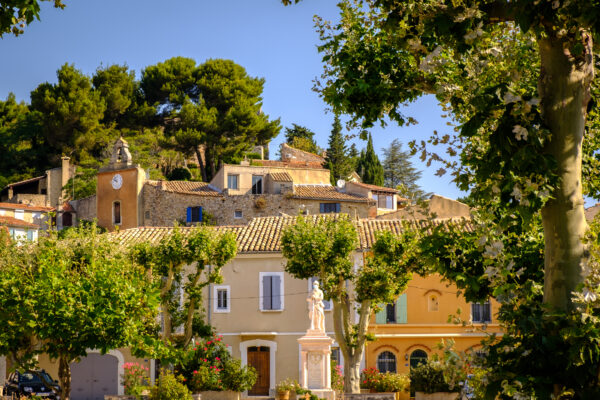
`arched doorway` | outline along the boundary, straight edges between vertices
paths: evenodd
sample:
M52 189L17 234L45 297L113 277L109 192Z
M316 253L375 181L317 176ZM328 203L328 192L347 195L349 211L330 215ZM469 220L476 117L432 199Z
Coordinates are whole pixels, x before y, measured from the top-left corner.
M107 354L103 355L96 353L91 353L81 359L79 363L71 363L71 372L72 376L71 389L71 400L103 400L105 395L115 395L119 394L119 359L115 356Z
M410 369L414 368L421 364L426 363L428 358L427 353L423 350L418 349L413 351L410 355ZM415 392L411 385L410 394L410 396L413 397L415 396Z

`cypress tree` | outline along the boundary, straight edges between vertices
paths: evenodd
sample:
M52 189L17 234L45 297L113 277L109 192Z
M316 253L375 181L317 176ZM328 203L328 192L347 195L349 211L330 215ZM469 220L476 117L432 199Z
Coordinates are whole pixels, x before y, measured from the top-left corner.
M403 196L415 200L422 200L431 195L423 191L419 186L417 182L421 176L421 172L414 167L411 161L409 151L402 151L402 144L398 139L394 139L388 148L383 148L382 150L384 157L383 163L384 175L384 185L391 188L399 189Z
M327 168L330 170L331 185L335 185L339 179L347 179L352 171L352 165L342 132L342 126L338 115L336 115L332 126L331 133L329 137L328 147L326 157Z
M361 151L361 155L358 164L359 174L364 183L383 186L384 182L384 171L377 155L374 150L371 133L369 133L366 151L365 150Z

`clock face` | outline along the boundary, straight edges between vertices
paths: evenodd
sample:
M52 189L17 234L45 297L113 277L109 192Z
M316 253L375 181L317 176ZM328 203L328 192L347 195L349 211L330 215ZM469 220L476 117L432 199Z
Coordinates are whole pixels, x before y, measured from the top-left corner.
M122 185L123 181L123 179L121 175L119 174L115 174L117 175L114 175L111 181L111 184L114 189L120 189Z

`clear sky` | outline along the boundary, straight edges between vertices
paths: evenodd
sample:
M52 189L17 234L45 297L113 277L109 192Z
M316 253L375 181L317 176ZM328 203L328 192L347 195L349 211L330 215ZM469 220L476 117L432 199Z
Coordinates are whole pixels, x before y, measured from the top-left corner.
M266 78L263 111L273 118L280 118L283 128L297 122L317 133L317 143L325 149L334 115L326 112L326 105L312 89L313 80L322 73L321 57L317 50L318 36L314 28L313 16L317 14L329 20L337 20L338 14L335 0L304 0L295 6L285 7L277 0L65 0L65 10L55 10L46 1L42 7L41 18L26 28L25 34L15 38L7 34L0 42L0 98L5 99L10 91L20 100L29 101L29 93L41 82L56 82L56 71L63 63L71 63L90 76L99 65L126 64L138 73L145 67L175 56L191 57L199 63L211 58L228 58L245 67L250 75ZM404 144L413 139L424 140L435 130L442 132L450 131L434 98L428 96L407 107L406 113L419 121L419 125L403 128L393 125L372 130L375 148L381 157L381 149L398 137ZM433 175L440 166L435 164L428 168L415 157L412 162L424 172L420 184L424 190L455 198L462 195L447 175L441 178ZM275 154L284 136L283 132L271 142L271 155ZM366 144L357 140L358 149L364 148Z

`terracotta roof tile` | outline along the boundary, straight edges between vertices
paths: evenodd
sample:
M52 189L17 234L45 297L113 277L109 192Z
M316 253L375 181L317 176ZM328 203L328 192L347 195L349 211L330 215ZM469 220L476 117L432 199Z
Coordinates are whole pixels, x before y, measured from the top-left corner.
M293 182L293 180L289 173L285 172L271 172L270 175L273 181L282 182Z
M188 194L217 197L222 194L211 188L208 183L204 182L188 181L148 181L145 183L168 192Z
M296 222L297 217L281 216L255 218L244 226L226 226L212 227L219 232L229 231L235 233L239 253L250 253L277 252L281 251L280 244L281 236L285 227L292 225ZM408 221L404 220L352 220L357 230L359 242L358 250L367 250L371 248L376 239L377 232L390 231L397 235L401 235L407 228L415 228L423 231L430 232L431 227L449 223L463 224L465 220ZM174 228L170 227L140 227L113 233L122 244L131 245L143 242L157 243ZM348 217L344 214L328 214L326 215L313 215L305 217L314 222L318 219ZM470 232L474 227L468 221L463 227ZM184 234L190 232L191 227L181 227Z
M26 204L12 203L0 203L0 208L3 209L25 210L30 211L35 211L50 212L55 210L56 209L52 207L40 206L31 206Z
M398 190L396 189L385 187L359 182L351 182L352 184L369 189L373 191L383 192L394 193L398 193Z
M32 228L39 229L39 226L16 218L5 216L0 216L0 226L2 225L10 227L17 227Z
M254 165L268 167L280 167L299 168L320 169L324 169L323 165L319 162L299 161L288 161L266 160L252 160L252 164Z
M305 199L330 200L337 200L355 202L373 202L375 201L365 197L353 194L345 193L338 191L336 187L330 186L308 185L296 185L294 188L294 198Z

